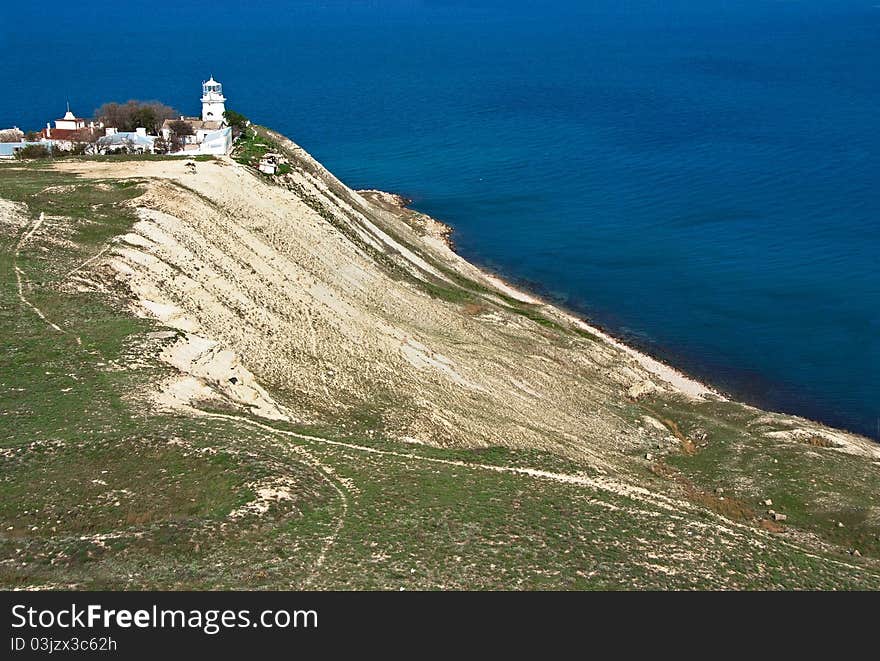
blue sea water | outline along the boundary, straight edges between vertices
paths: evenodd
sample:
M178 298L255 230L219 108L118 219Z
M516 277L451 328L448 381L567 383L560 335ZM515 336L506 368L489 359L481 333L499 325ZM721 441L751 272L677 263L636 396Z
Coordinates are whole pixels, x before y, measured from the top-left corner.
M199 82L213 73L225 86L230 106L293 137L349 185L398 191L414 199L414 206L454 225L457 248L467 257L535 288L635 344L747 401L807 416L880 438L880 129L880 7L875 0L570 0L230 2L72 3L51 1L6 9L0 21L0 124L37 128L61 113L68 97L75 112L88 115L103 101L156 97L190 114L198 112Z

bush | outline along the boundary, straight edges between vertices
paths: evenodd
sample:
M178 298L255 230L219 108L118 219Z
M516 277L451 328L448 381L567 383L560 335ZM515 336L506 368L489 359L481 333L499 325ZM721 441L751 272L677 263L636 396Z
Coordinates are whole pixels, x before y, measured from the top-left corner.
M170 142L165 139L161 134L154 140L154 153L159 154L166 154L172 151L172 146Z
M45 145L27 145L16 152L16 156L21 160L30 159L38 159L49 158L52 156L52 152Z
M88 154L93 149L93 143L89 142L74 142L69 152L64 155L81 156ZM55 155L56 157L63 153L59 150Z
M224 113L224 118L228 126L230 126L233 130L233 136L236 137L245 132L246 128L249 126L250 122L244 115L233 110L226 110Z

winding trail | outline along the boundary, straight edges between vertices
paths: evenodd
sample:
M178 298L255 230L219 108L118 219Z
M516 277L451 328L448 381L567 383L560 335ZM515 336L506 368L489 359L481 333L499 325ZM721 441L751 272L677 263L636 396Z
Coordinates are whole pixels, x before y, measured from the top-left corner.
M461 460L445 459L392 450L385 450L374 447L308 435L289 430L280 429L252 419L234 415L209 412L194 409L200 415L245 423L265 431L311 442L373 454L442 465L472 469L479 469L499 473L512 474L553 481L564 484L577 485L613 493L617 495L648 503L672 512L680 511L689 504L656 493L646 489L608 478L596 478L573 474L560 473L532 468L467 462Z
M320 552L317 557L311 570L303 583L303 587L311 586L319 574L326 560L328 553L336 542L347 520L349 509L349 497L343 487L339 485L337 480L333 475L333 470L315 458L303 446L296 446L292 449L304 458L304 462L319 472L324 480L337 492L340 498L341 512L337 517L336 524L332 532L325 540Z
M45 219L45 215L43 211L30 229L24 232L22 236L17 243L14 252L14 256L18 257L21 249L28 240L33 236L43 223Z
M24 282L28 281L26 276L17 263L21 250L40 228L43 224L45 219L45 215L42 211L32 227L24 233L17 243L13 253L13 266L16 277L18 298L22 304L29 308L43 321L52 329L62 334L69 335L74 338L78 345L82 344L81 338L77 336L72 335L52 321L48 319L44 313L34 304L25 297L24 292Z
M382 449L309 435L282 429L241 416L203 411L191 408L197 415L243 423L267 432L301 440L373 454L443 465L518 475L585 487L608 492L661 508L671 513L671 518L682 521L691 521L677 512L683 511L704 512L705 510L687 501L673 499L640 487L607 478L594 478L525 467L503 466L430 457L409 453ZM734 521L719 514L714 514L723 525L716 525L719 531L729 534L743 532L795 551L807 557L880 579L880 574L868 570L863 566L810 552L794 542L752 526ZM326 467L306 452L307 456L320 467L321 472L333 485L342 499L343 510L333 534L327 539L310 576L306 580L306 585L310 585L325 562L327 554L337 539L344 525L349 509L349 501L344 491L332 478L333 470ZM597 499L590 499L591 503L615 510L622 508ZM302 454L303 447L296 445L293 451Z
M62 279L65 280L79 271L91 263L97 260L109 251L113 246L113 241L111 241L103 248L100 251L66 273Z

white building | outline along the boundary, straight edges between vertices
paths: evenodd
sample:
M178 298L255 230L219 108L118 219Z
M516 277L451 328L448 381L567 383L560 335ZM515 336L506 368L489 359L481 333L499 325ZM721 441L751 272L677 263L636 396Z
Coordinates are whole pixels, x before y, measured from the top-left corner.
M223 122L219 121L205 121L192 117L181 116L179 119L168 119L164 121L161 130L162 135L166 140L170 140L175 126L179 122L183 122L187 124L193 132L192 135L185 135L179 136L182 142L186 145L199 145L205 140L206 136L223 128Z
M223 95L222 90L222 84L214 80L212 75L208 81L203 82L202 87L203 92L201 100L202 104L202 121L213 121L224 122L225 104L226 99Z
M232 128L227 126L224 115L226 98L222 92L222 84L212 78L202 83L202 118L181 116L178 120L164 120L161 133L164 140L171 142L176 123L185 122L192 131L192 135L181 135L177 136L182 148L173 155L197 155L201 154L224 155L232 150Z
M51 151L53 147L53 143L49 142L42 142L23 141L11 142L0 142L0 159L15 159L19 151L20 151L26 147L33 146L42 146L47 148Z
M280 155L275 153L266 153L260 160L258 166L259 171L265 174L273 175L277 172L281 159Z
M124 153L135 154L154 153L155 149L154 144L157 137L148 135L145 128L139 128L132 132L120 132L113 128L107 128L105 137L98 138L96 148L98 153L102 154L115 153Z
M52 141L56 148L64 150L71 150L78 143L88 142L94 135L96 128L95 123L88 123L85 119L76 117L71 111L69 102L64 117L56 120L54 129L49 122L41 133L42 141Z
M225 128L206 134L202 142L199 146L199 153L203 154L218 155L227 155L232 149L232 127L223 127Z
M86 127L86 120L82 118L77 118L71 111L69 101L67 104L67 110L63 118L55 120L55 129L67 130L71 130L73 131L82 129Z

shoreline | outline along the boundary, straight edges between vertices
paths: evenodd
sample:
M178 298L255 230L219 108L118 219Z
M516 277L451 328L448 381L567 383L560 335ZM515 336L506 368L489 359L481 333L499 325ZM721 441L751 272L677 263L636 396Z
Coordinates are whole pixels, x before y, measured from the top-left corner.
M711 398L721 401L729 401L730 397L716 388L653 356L631 345L608 330L583 317L581 313L567 309L555 302L551 302L520 285L514 284L504 275L490 268L470 261L457 251L452 237L456 229L452 225L411 207L413 200L401 194L374 188L357 190L358 195L365 193L381 196L383 200L401 209L414 212L428 219L442 229L440 237L448 250L461 260L477 270L486 281L499 292L523 303L549 308L556 315L580 329L597 336L607 343L622 351L634 359L646 370L686 396L701 399Z
M880 439L875 439L863 433L817 420L800 413L767 408L760 402L750 403L739 397L718 388L657 357L617 336L614 332L592 321L582 312L568 309L559 303L549 301L544 297L515 282L496 270L471 261L457 252L453 238L455 227L409 206L413 201L404 195L373 188L360 190L356 192L378 194L398 208L416 213L443 228L441 238L447 249L458 258L473 268L496 290L521 302L548 309L555 315L580 329L597 336L603 341L628 355L639 363L644 369L676 391L692 399L713 400L722 402L733 401L745 406L771 414L797 418L810 424L863 439L875 447L880 446Z
M469 262L491 283L500 291L522 302L549 308L556 314L577 327L596 336L635 359L646 370L664 381L680 392L688 396L701 399L712 398L722 401L729 401L729 397L716 388L653 356L627 343L607 330L584 318L578 313L567 309L513 284L503 276L482 266Z
M413 201L404 194L386 191L374 186L348 189L361 197L366 204L377 204L396 216L398 221L413 228L413 224L404 214L420 217L423 225L422 236L429 235L428 242L461 264L470 275L501 294L506 294L527 304L539 306L555 317L599 338L606 344L626 354L648 373L644 386L649 389L665 387L686 397L706 401L730 402L773 416L790 418L806 429L822 430L832 435L846 435L858 446L869 446L868 452L880 460L880 438L875 438L862 431L851 430L838 423L823 422L795 409L788 411L762 402L760 398L751 398L724 391L650 354L650 349L642 349L617 336L613 329L606 329L590 321L584 312L567 309L561 304L550 302L540 295L529 291L528 285L517 285L490 268L473 263L456 251L454 241L455 227L410 206ZM327 169L303 150L299 155L305 157L339 185L348 188ZM302 148L280 134L275 135L292 146ZM633 396L637 397L644 392L635 384ZM651 383L651 376L657 377L661 383Z

